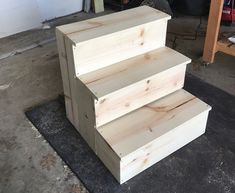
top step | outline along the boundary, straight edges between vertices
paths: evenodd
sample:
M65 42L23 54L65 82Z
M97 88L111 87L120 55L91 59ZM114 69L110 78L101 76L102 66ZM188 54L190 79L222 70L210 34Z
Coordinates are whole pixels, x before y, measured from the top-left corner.
M158 20L158 21L163 20L169 20L171 17L165 13L150 7L146 6L139 7L123 11L111 14L90 19L61 26L57 27L57 29L64 33L75 45L81 42L100 37L109 34L124 30L130 28L138 26L143 24L152 22Z
M75 23L57 27L57 31L64 34L66 40L72 48L72 59L74 64L75 70L74 76L80 77L79 76L102 68L113 64L139 55L161 47L165 46L167 22L170 16L160 11L146 6L140 7L120 12Z

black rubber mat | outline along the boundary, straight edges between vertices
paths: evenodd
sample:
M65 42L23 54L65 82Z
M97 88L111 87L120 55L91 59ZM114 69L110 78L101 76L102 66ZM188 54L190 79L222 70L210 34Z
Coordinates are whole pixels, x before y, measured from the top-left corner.
M235 97L225 92L199 80L191 75L187 75L185 83L185 89L211 105L213 109L210 113L208 121L206 133L192 142L125 183L120 186L118 183L92 151L76 130L66 118L63 100L57 99L40 106L34 108L26 113L26 115L44 137L77 176L83 183L90 192L99 193L124 193L128 192L135 193L213 193L231 193L235 192Z

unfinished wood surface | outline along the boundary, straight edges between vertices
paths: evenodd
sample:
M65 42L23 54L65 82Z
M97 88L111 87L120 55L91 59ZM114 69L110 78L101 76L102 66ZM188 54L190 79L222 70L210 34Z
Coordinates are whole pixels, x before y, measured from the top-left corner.
M74 54L75 58L75 65L76 75L78 76L109 65L138 55L163 46L165 45L167 21L170 17L169 15L146 6L136 8L88 20L58 27L58 29L66 35L73 43L77 48Z
M99 13L104 11L104 0L93 0L93 5L95 13Z
M96 144L95 150L96 148L96 153L101 160L104 164L111 172L118 181L120 181L120 165L121 165L119 156L113 151L101 135L96 131L95 134L95 142L96 140L95 146Z
M183 87L186 67L186 64L190 62L190 59L175 51L169 48L164 47L130 59L84 75L79 77L83 82L91 91L96 96L97 100L95 104L96 122L97 127L107 123L140 107L179 89Z
M235 56L235 44L230 43L232 42L226 41L218 41L217 44L217 51L221 51L222 52L230 55Z
M64 34L60 32L60 31L56 29L56 31L57 45L60 62L61 76L62 76L63 88L65 99L66 114L68 119L70 120L70 122L74 124L74 121L72 107L72 101L71 96L70 83L68 69L67 55L66 51L65 46Z
M81 135L121 184L152 165L204 133L208 114L210 107L195 97L183 90L178 90L183 88L186 66L190 59L165 46L167 22L170 16L147 6L133 9L93 19L57 27L57 37L65 97L66 110L67 116Z
M224 0L211 0L210 11L208 21L206 36L205 42L204 46L203 59L205 62L213 63L214 61L215 54L217 50L217 43L220 26L222 11Z
M189 120L185 123L176 128L150 143L136 152L135 153L136 159L131 156L128 158L132 161L129 162L125 161L121 161L121 182L122 183L130 179L151 166L184 146L198 137L205 133L205 131L208 115L208 111L206 111L193 118Z
M71 93L72 107L73 118L73 122L72 122L76 129L80 128L79 127L78 120L78 108L77 103L78 105L77 96L76 77L75 73L74 60L74 49L75 49L73 45L72 45L70 40L66 37L64 38L66 54L67 59L67 63L68 69L67 67L69 78L68 76L69 80Z
M100 134L119 158L121 161L120 182L122 183L153 164L182 146L204 133L208 112L211 108L194 96L183 90L179 90L174 93L141 108L128 114L105 125L101 126L98 130Z
M139 7L123 11L110 14L103 16L90 19L61 26L57 27L58 29L71 39L74 44L101 37L109 34L114 33L134 27L147 23L150 23L157 20L159 21L166 20L170 19L170 16L162 12L147 6Z
M92 95L85 85L79 80L77 78L76 83L76 91L75 89L76 95L76 105L78 112L77 118L79 123L78 128L77 128L80 133L85 140L95 153L95 132L96 128L95 121L94 102L94 99Z
M98 127L107 123L130 112L158 99L167 95L177 90L182 88L184 84L184 80L186 65L180 65L173 68L167 70L161 73L155 75L137 83L130 86L122 89L117 92L111 94L107 96L103 97L95 103L96 123L97 127Z
M179 65L185 65L191 62L191 59L170 48L166 47L162 47L126 60L91 72L83 75L79 76L79 78L91 91L96 97L98 99L105 96L124 88L143 80L170 69Z
M89 40L76 44L76 52L74 53L75 59L75 63L76 75L79 76L110 65L130 58L164 46L165 45L167 21L153 21L155 22L148 23L131 28L118 32L110 34L94 39Z

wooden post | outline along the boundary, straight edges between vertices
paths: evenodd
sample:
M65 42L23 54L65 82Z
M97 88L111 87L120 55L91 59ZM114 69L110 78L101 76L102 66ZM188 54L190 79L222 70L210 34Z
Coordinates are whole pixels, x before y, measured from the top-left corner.
M220 26L220 22L222 13L222 11L224 0L211 0L210 11L209 15L208 22L206 37L204 47L203 56L203 60L208 63L213 63L214 61L215 54L217 51L217 43Z

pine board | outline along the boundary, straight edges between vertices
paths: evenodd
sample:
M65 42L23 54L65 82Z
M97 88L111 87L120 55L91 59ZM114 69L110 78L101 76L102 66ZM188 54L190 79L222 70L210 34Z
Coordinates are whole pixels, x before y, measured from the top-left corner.
M208 113L211 108L206 104L184 90L180 90L163 98L145 106L124 116L98 128L99 133L107 143L107 147L112 149L115 155L112 156L118 156L120 161L120 175L119 182L122 183L168 155L205 132L205 129ZM97 141L96 145L96 149L102 148ZM105 163L107 161L101 160ZM115 177L116 173L113 174Z

